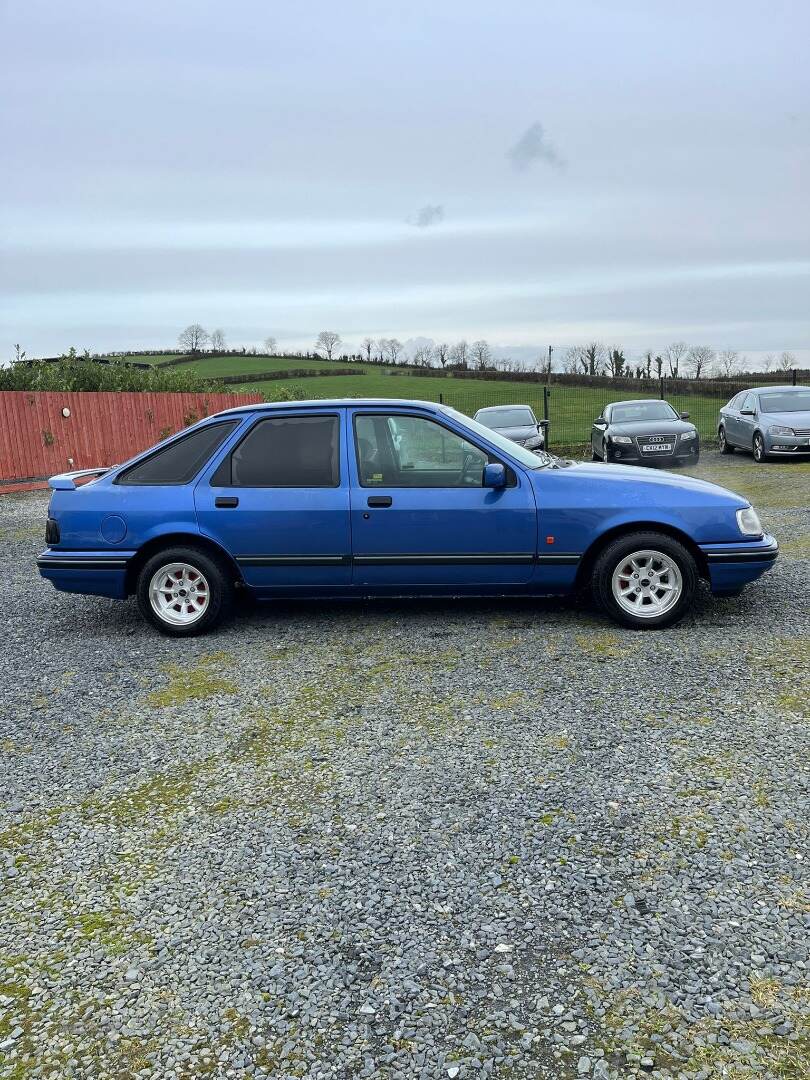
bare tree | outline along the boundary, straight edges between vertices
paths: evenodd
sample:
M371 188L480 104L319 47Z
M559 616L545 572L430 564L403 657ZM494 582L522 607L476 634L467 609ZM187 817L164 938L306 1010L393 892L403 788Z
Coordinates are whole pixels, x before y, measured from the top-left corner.
M688 345L682 341L671 343L665 350L664 355L669 368L669 375L674 378L678 378L681 364L685 359L688 352Z
M433 358L433 349L431 345L427 344L423 344L418 346L414 352L413 360L415 367L428 368L431 366Z
M444 369L448 361L449 355L449 346L445 343L437 343L434 349L434 354L435 358L439 363L442 369Z
M182 331L178 338L178 343L182 349L191 352L199 352L204 348L209 339L206 331L200 324L191 324Z
M656 374L660 381L663 374L664 362L663 356L659 354L655 356Z
M646 378L651 378L653 359L653 354L651 350L647 350L644 355L644 373Z
M694 379L699 379L708 372L715 358L715 352L708 346L692 346L689 350L687 357L687 363Z
M361 347L361 354L364 354L367 362L371 362L374 348L374 343L373 339L369 337L364 337Z
M20 343L14 345L15 353L14 359L11 363L20 363L26 360L27 356L26 350L22 349Z
M474 342L471 347L471 351L475 366L479 370L483 370L491 365L491 350L486 340L481 339Z
M583 350L581 346L573 346L568 349L564 355L563 360L563 371L569 374L576 374L582 365L583 372L587 367L582 358Z
M213 351L222 352L226 347L226 342L224 333L221 328L217 328L210 334L210 346Z
M278 347L276 338L273 336L269 336L264 339L263 344L267 355L276 355Z
M730 349L726 349L719 352L717 358L717 368L720 374L727 377L732 376L739 366L740 360L739 354L734 350Z
M342 344L342 340L340 336L337 332L327 330L319 333L317 338L315 347L316 351L322 352L327 360L332 361L335 351Z
M399 357L403 350L403 344L395 338L385 339L384 353L387 360L390 364L395 365Z
M466 368L469 362L469 347L467 341L463 339L450 348L450 361L455 365Z
M770 372L776 362L776 356L772 353L768 353L763 359L763 367L766 372Z
M778 365L779 369L786 372L791 370L796 367L796 360L794 355L790 352L784 351L779 355Z

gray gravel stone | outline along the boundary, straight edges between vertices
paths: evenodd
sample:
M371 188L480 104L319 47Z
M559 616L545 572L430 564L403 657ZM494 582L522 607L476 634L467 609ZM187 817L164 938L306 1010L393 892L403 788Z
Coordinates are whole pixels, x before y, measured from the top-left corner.
M0 1077L259 1077L346 1080L351 1076L572 1078L697 1077L709 1050L725 1072L776 1073L774 1054L801 1055L808 971L806 726L800 714L807 677L810 561L790 555L736 600L699 599L694 615L664 635L624 632L574 604L520 601L270 605L250 610L208 639L175 642L152 635L130 604L57 594L35 572L46 499L36 495L0 499L4 619L0 672L0 837L3 1048ZM776 535L808 541L810 518L806 499L790 509L759 508ZM757 484L784 473L762 468Z

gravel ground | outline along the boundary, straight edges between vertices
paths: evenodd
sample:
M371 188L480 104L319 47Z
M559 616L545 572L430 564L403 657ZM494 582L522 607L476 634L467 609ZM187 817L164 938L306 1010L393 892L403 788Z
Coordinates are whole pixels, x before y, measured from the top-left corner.
M702 597L688 621L662 634L627 632L567 603L523 602L263 606L199 642L162 640L142 624L133 605L58 594L35 573L47 499L41 494L0 498L4 636L0 665L0 878L0 1077L426 1077L806 1077L808 1073L807 725L810 718L810 465L753 466L748 458L705 458L699 472L750 495L786 549L775 569L733 601Z

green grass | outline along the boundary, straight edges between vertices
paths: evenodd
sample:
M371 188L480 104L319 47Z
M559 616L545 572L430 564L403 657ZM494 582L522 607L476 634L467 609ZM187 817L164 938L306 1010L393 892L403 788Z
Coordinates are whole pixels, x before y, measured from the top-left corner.
M336 363L314 358L234 355L221 357L204 356L175 370L213 379L240 374L245 376L245 383L229 384L228 390L258 392L268 399L360 397L401 398L444 402L468 414L488 405L529 403L539 417L543 417L543 389L541 384L503 380L456 379L451 376L415 376L409 369L348 362ZM592 422L608 402L645 396L641 391L552 384L549 405L551 447L585 447L589 439ZM726 399L705 395L683 395L668 399L675 409L688 412L704 441L715 440L718 412ZM316 372L333 371L337 366L356 369L357 375L322 377L314 376L287 380L257 381L250 377L267 371L301 370ZM177 354L161 356L128 357L121 359L140 360L159 365ZM657 397L657 383L652 380L648 396Z
M238 389L276 395L287 386L309 398L330 397L354 397L409 398L444 402L471 416L479 408L493 405L515 403L531 404L539 418L543 417L543 390L540 384L507 381L458 379L450 377L419 377L392 370L370 368L365 375L266 382L247 382L238 385ZM593 420L609 401L634 399L639 396L639 391L619 391L608 388L552 385L549 407L551 445L556 447L581 446L588 441ZM721 400L708 397L690 397L688 402L680 404L690 415L704 440L714 439L716 420Z

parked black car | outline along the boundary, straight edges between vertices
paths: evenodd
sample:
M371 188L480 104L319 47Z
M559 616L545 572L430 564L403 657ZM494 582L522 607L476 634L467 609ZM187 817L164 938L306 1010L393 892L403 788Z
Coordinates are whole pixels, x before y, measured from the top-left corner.
M666 401L655 399L616 402L608 404L593 424L591 438L593 459L608 462L617 461L647 465L655 463L670 465L687 462L697 462L700 450L698 433L694 425L686 422L690 413L678 413Z
M481 408L475 414L473 419L494 431L529 450L540 450L544 448L545 442L543 425L539 422L530 406L518 404Z

